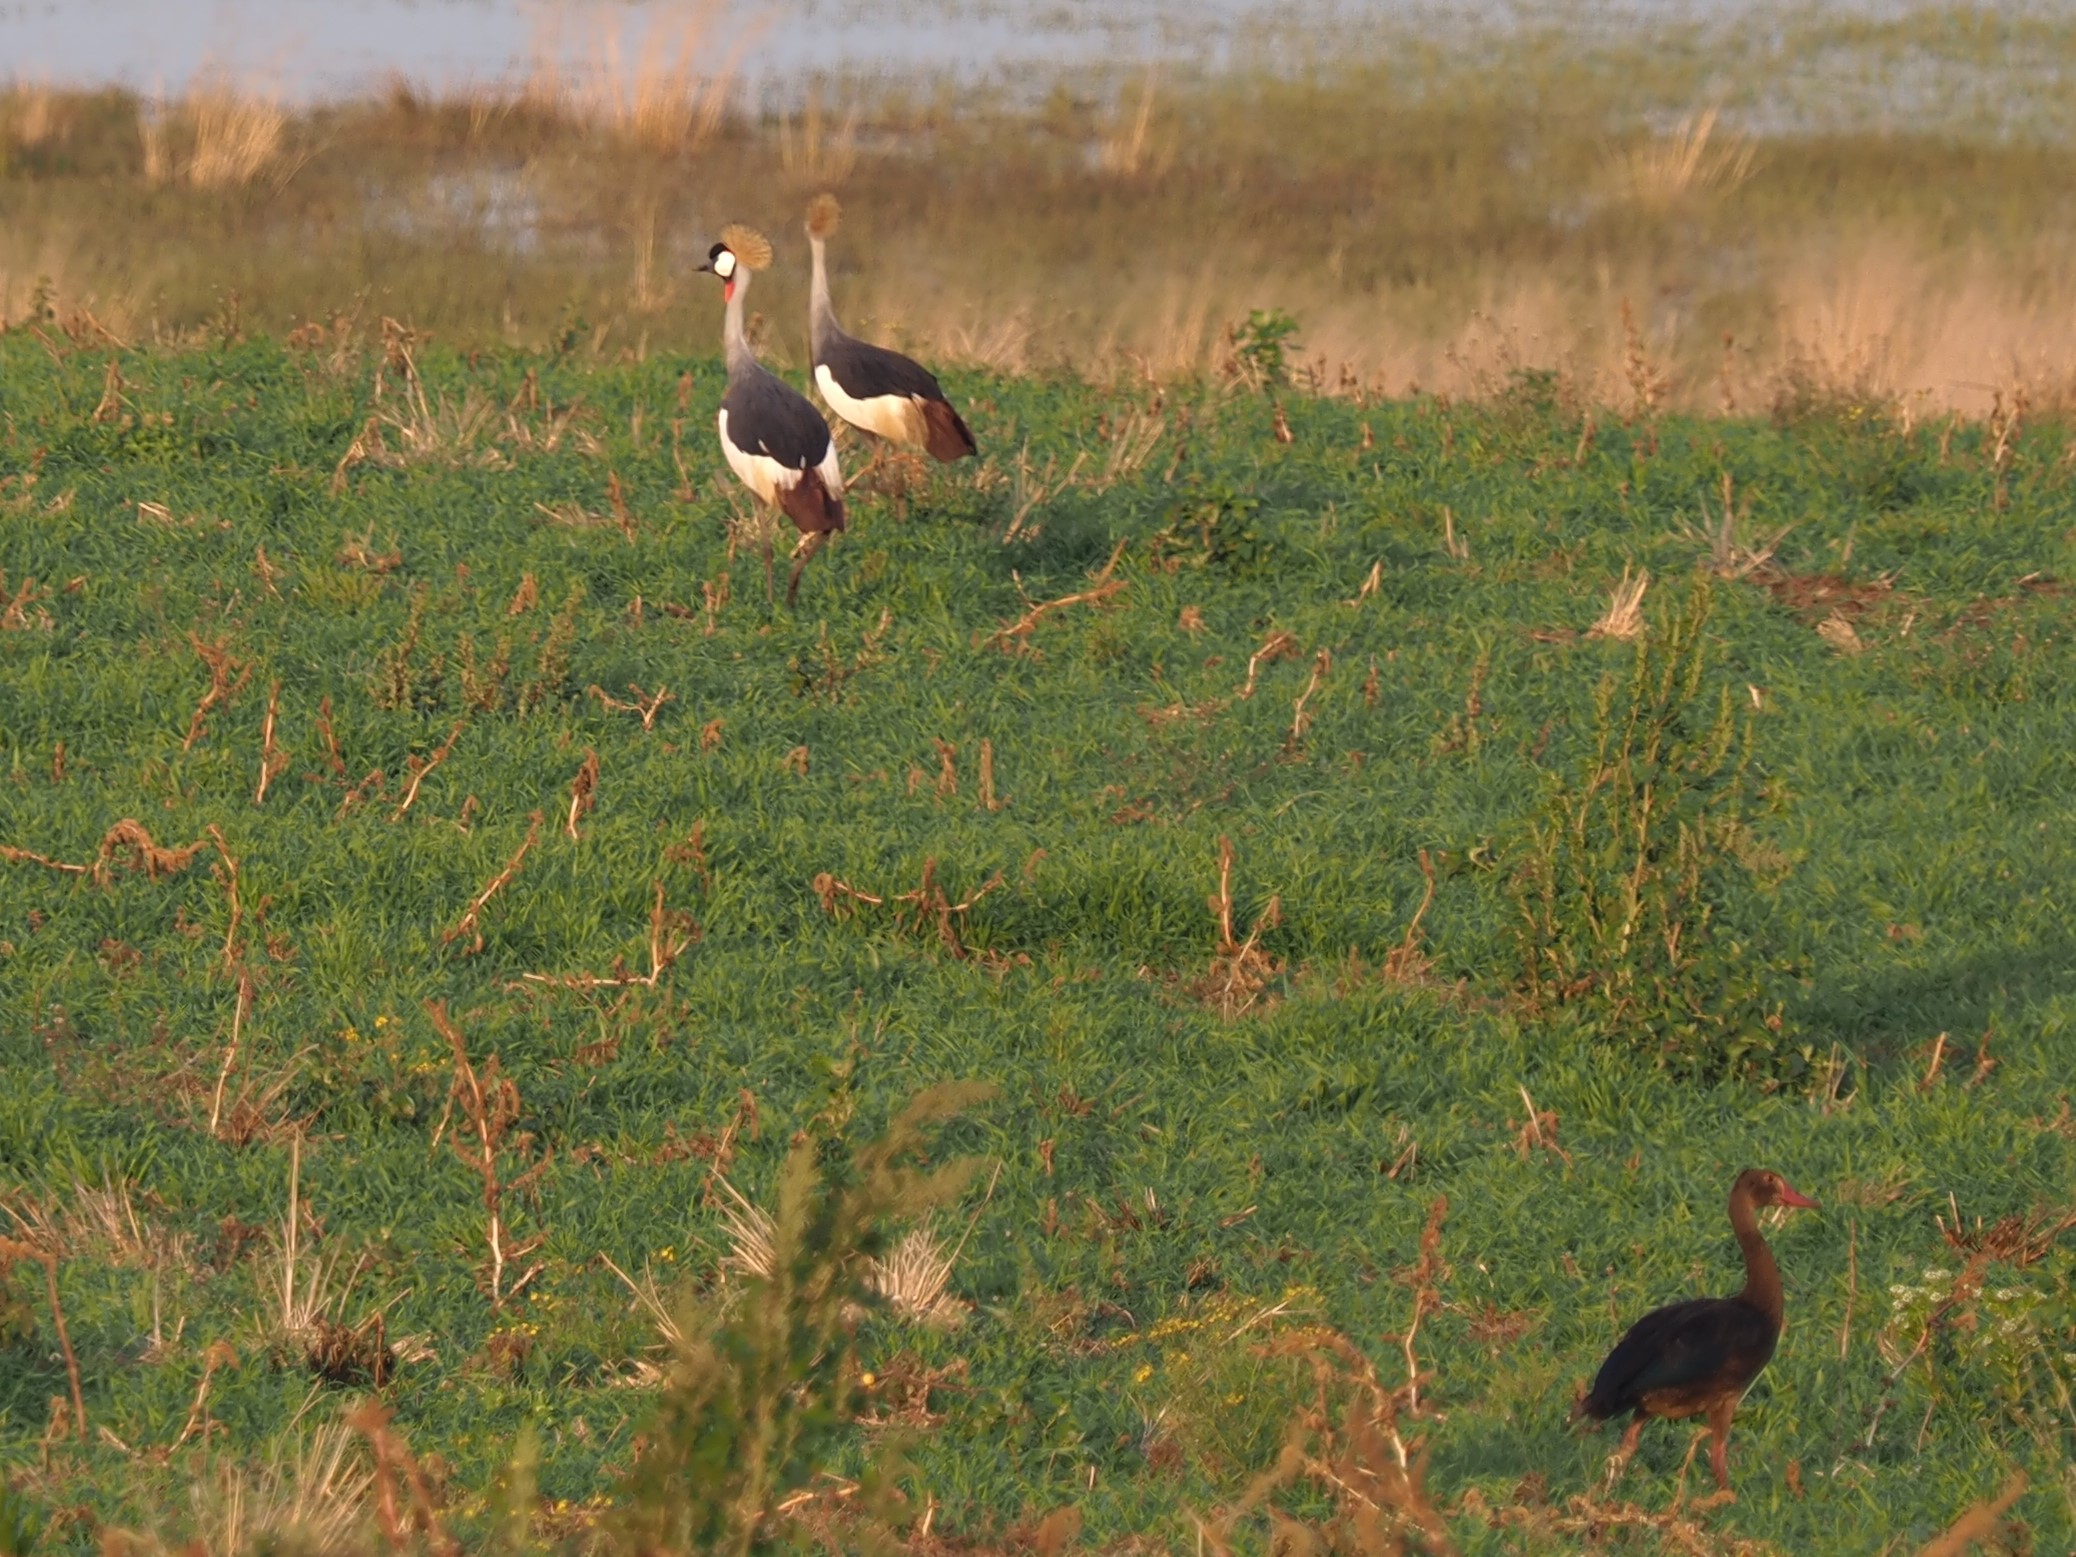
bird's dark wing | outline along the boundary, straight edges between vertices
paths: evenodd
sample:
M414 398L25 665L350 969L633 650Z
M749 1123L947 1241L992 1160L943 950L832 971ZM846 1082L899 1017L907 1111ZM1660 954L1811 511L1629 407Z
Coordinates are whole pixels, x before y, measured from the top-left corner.
M828 453L831 443L828 425L810 402L770 372L760 369L732 377L721 405L728 414L728 436L742 452L769 457L790 469L803 470L818 466Z
M886 396L919 397L927 401L943 402L946 398L934 374L901 353L865 343L837 332L826 342L815 366L826 366L843 392L855 400L868 400Z
M1602 1420L1638 1408L1645 1396L1660 1391L1698 1389L1713 1384L1742 1389L1772 1356L1778 1335L1767 1317L1752 1306L1734 1299L1694 1299L1660 1308L1637 1320L1605 1360L1582 1407L1584 1413Z

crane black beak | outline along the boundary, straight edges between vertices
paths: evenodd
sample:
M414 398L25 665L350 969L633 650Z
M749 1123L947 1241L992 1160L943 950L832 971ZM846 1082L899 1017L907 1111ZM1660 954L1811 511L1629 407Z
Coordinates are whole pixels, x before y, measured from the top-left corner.
M700 272L711 273L714 267L711 258L699 264L696 271Z

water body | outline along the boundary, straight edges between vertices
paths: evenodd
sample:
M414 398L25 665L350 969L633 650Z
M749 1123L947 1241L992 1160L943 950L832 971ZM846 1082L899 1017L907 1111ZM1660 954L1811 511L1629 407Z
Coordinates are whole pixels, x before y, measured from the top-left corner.
M614 42L622 71L647 47L670 56L689 25L704 18L712 67L733 62L754 88L779 92L817 75L880 74L947 77L957 81L1043 79L1119 65L1217 68L1241 61L1296 65L1358 46L1384 26L1430 32L1548 18L1551 7L1524 0L1046 0L742 0L736 5L688 5L685 0L610 0L603 4L549 4L512 0L0 0L0 78L68 84L120 83L144 91L174 92L212 70L295 101L352 96L398 74L432 89L519 77L545 57L570 74L614 69L606 44ZM1762 9L1733 0L1586 0L1566 8L1580 26L1618 32L1654 22L1739 19ZM1894 12L1880 0L1824 0L1825 14Z

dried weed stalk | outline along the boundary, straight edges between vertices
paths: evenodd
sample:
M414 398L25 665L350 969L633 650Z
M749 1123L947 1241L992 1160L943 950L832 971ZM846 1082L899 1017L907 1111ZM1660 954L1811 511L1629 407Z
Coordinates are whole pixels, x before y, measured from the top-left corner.
M12 1238L0 1237L0 1275L4 1275L7 1266L16 1260L33 1262L43 1267L52 1319L66 1365L71 1398L72 1424L82 1443L88 1438L88 1421L83 1399L79 1366L73 1349L61 1304L57 1279L58 1254Z
M1235 1533L1258 1514L1266 1515L1277 1549L1293 1552L1332 1551L1370 1557L1399 1557L1413 1549L1448 1557L1456 1552L1444 1518L1425 1488L1428 1451L1424 1442L1408 1443L1400 1430L1400 1415L1408 1409L1406 1390L1384 1387L1369 1359L1343 1335L1314 1332L1284 1338L1262 1349L1267 1356L1298 1356L1311 1365L1316 1391L1312 1405L1295 1415L1278 1462L1255 1479L1238 1501L1217 1521L1198 1525L1204 1548L1216 1557L1232 1557ZM1321 1527L1313 1527L1283 1513L1271 1501L1280 1490L1306 1484L1331 1501L1333 1512Z
M565 824L566 835L574 841L579 839L578 822L592 810L595 804L600 771L598 758L594 749L587 748L584 761L573 779Z
M1217 925L1218 941L1207 973L1187 987L1191 994L1230 1021L1254 1007L1281 964L1257 945L1263 932L1281 923L1280 897L1273 897L1257 917L1244 942L1236 937L1233 915L1234 906L1230 883L1233 851L1229 837L1219 837L1218 891L1206 899Z
M1425 884L1421 900L1409 922L1400 943L1386 954L1382 968L1383 976L1390 981L1400 983L1418 983L1425 979L1432 969L1433 960L1422 947L1421 925L1435 897L1437 877L1429 852L1423 848L1418 857Z
M973 907L1004 883L1005 873L999 870L963 902L953 903L936 878L937 861L934 856L926 857L918 887L892 896L867 893L826 872L816 874L809 886L832 918L840 918L856 904L878 907L894 904L896 927L917 935L934 928L941 944L961 961L970 955L959 933L960 923Z
M641 975L629 971L618 961L609 975L582 973L559 975L529 973L522 975L522 982L571 989L619 988L637 986L655 989L663 975L699 937L699 927L688 914L665 908L663 883L660 879L653 884L653 901L649 924L649 969Z
M1306 686L1295 699L1292 727L1285 744L1286 755L1295 756L1311 721L1307 706L1311 698L1321 689L1332 666L1331 649L1322 648L1317 651L1311 674Z
M528 1257L545 1242L545 1234L521 1242L512 1240L505 1208L509 1198L531 1191L552 1161L552 1153L544 1154L514 1176L504 1177L500 1165L532 1155L533 1138L530 1132L512 1133L522 1111L517 1086L502 1073L500 1060L494 1053L480 1071L470 1060L464 1038L450 1018L443 1002L433 1001L425 1007L437 1031L449 1043L454 1065L454 1078L440 1128L444 1130L455 1103L459 1103L474 1139L471 1143L459 1129L450 1144L457 1158L480 1177L486 1222L487 1263L484 1275L493 1310L500 1310L545 1268L539 1261L508 1282L507 1269Z
M472 937L465 954L474 955L483 949L485 942L479 927L481 911L518 873L526 857L537 841L543 818L541 812L536 811L530 814L529 830L524 841L502 869L474 898L461 918L443 937L443 943L450 944L466 935Z
M1972 1505L1943 1533L1919 1549L1915 1557L1962 1557L1979 1543L1991 1551L2000 1548L2004 1517L2026 1492L2030 1481L2023 1470L2013 1470L1997 1494Z
M603 708L613 711L632 712L640 718L644 732L652 731L662 706L674 698L667 688L659 687L654 694L645 693L639 685L630 683L628 689L633 694L634 702L623 701L613 697L594 684L587 687L587 693L598 700Z
M179 848L158 847L142 824L133 818L124 818L108 830L102 840L95 860L89 864L73 864L13 846L0 845L0 861L34 864L59 873L90 877L99 887L110 887L116 866L125 865L153 880L185 870L210 842L206 839Z
M227 703L249 683L251 672L249 665L233 657L223 641L206 641L190 633L189 644L210 674L210 684L193 712L182 748L184 752L192 749L203 733L207 717L212 710Z
M409 781L400 803L392 812L390 818L392 822L401 820L414 805L425 779L448 758L466 725L467 720L458 720L450 730L444 742L429 755L424 757L413 755L406 759Z
M1129 541L1129 537L1119 542L1104 567L1092 577L1091 588L1044 602L1032 604L1023 616L980 641L977 647L997 647L1018 652L1029 652L1031 638L1039 622L1048 615L1078 605L1098 605L1113 598L1127 589L1130 581L1112 576Z
M443 1526L430 1480L399 1434L390 1427L392 1412L379 1402L369 1401L355 1409L346 1419L349 1425L367 1439L374 1462L373 1480L378 1518L387 1544L396 1552L423 1546L436 1557L460 1557L462 1547Z
M262 735L262 753L254 797L255 806L264 804L270 783L289 765L289 755L276 745L275 735L281 684L276 680L270 688Z

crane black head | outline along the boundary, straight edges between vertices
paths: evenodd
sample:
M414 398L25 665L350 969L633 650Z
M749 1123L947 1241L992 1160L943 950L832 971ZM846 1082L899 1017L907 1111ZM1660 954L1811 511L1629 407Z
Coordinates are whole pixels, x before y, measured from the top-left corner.
M711 246L707 260L699 269L713 273L723 281L725 299L732 299L742 272L753 272L767 268L773 258L770 242L753 229L735 223L722 229L719 241Z

